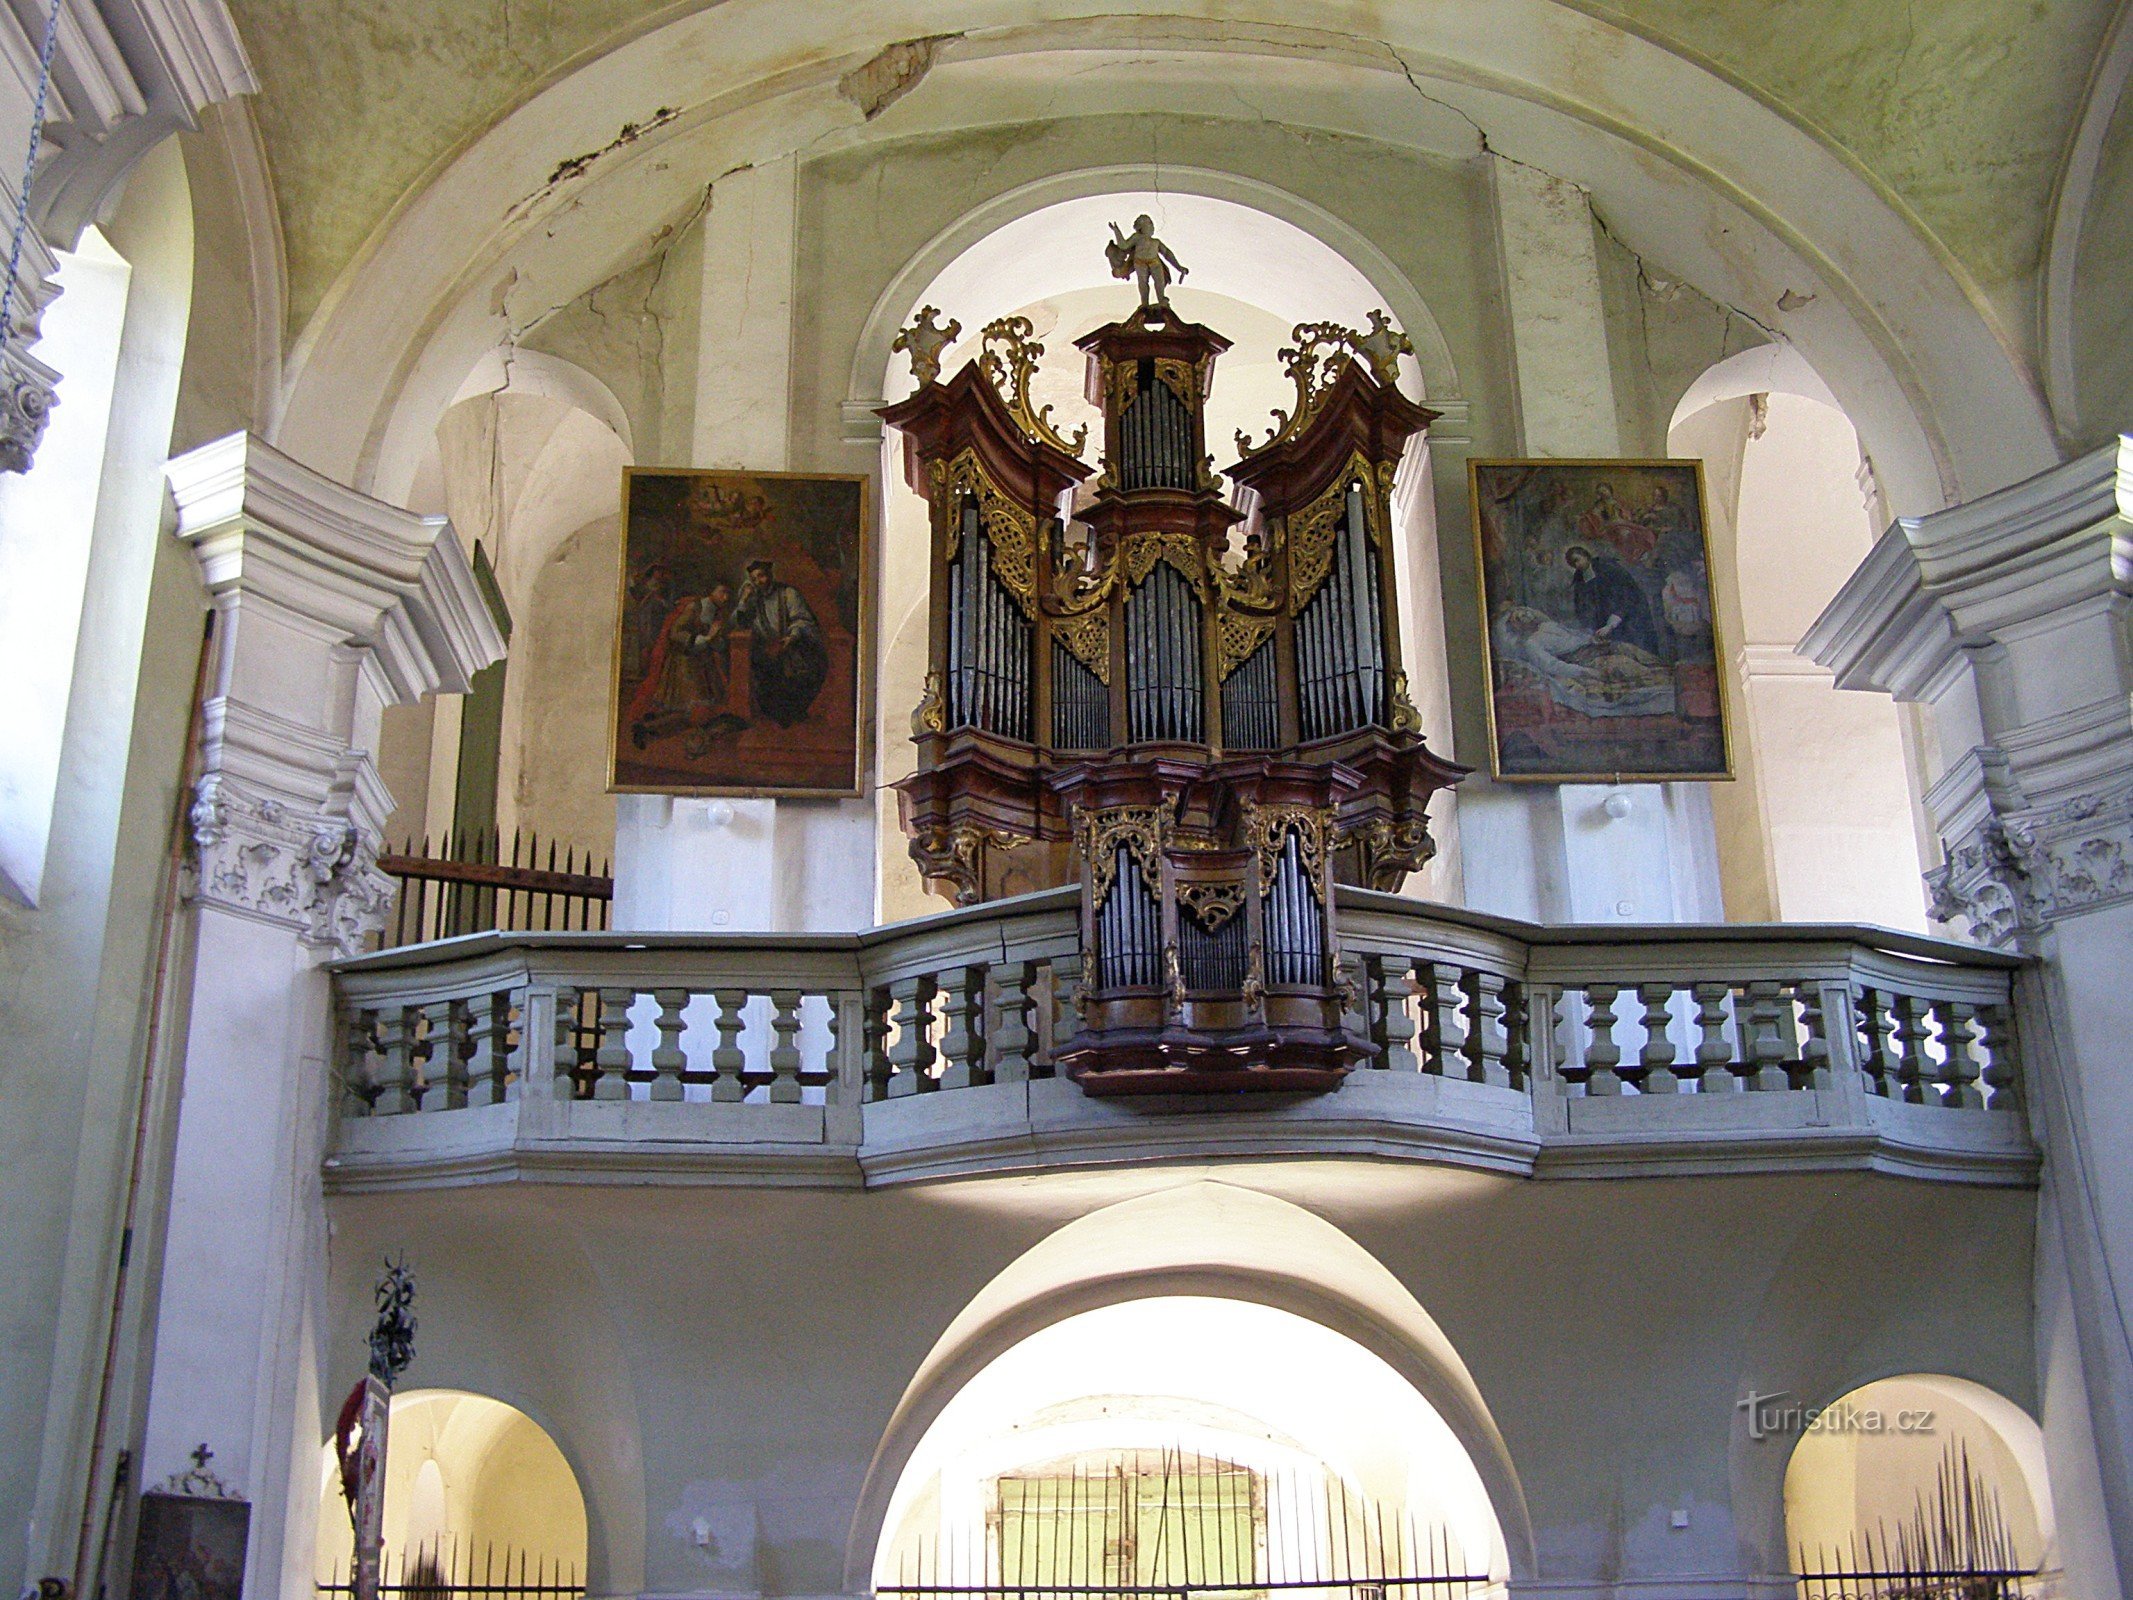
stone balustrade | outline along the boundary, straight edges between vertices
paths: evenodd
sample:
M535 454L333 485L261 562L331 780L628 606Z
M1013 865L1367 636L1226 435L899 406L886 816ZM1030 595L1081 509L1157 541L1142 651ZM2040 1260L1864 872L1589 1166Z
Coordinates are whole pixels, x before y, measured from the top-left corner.
M1074 892L1064 889L852 935L485 934L350 959L337 967L343 1116L329 1171L336 1188L395 1187L504 1177L854 1184L1133 1160L1378 1155L1561 1176L1853 1167L1992 1183L2029 1183L2036 1175L2016 1047L2015 956L1854 926L1542 928L1363 891L1342 891L1351 1027L1374 1051L1335 1093L1280 1103L1092 1101L1052 1072L1052 1051L1073 1033L1078 966Z

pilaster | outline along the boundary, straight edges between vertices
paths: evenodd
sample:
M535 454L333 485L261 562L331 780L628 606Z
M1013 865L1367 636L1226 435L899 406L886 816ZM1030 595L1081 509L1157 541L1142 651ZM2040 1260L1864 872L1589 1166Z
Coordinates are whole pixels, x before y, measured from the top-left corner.
M2133 928L2133 672L2126 627L2133 596L2133 435L1979 500L1922 518L1898 519L1804 639L1801 648L1834 672L1839 688L1876 690L1929 707L1944 765L1923 798L1945 860L1926 876L1936 918L1966 920L1972 938L2039 958L2023 985L2021 1019L2038 1138L2047 1152L2037 1302L2070 1311L2040 1331L2039 1378L2054 1487L2063 1505L2101 1504L2108 1524L2067 1542L2069 1593L2133 1594L2133 1314L2119 1286L2133 1281L2133 1180L2117 1156L2133 1136L2133 1083L2126 1072L2125 1041L2133 1035L2133 986L2127 983ZM2079 1371L2042 1338L2071 1324Z
M380 825L393 806L371 758L381 708L439 691L465 692L471 674L504 652L459 543L443 519L417 517L332 482L241 433L171 462L179 535L192 546L216 608L216 661L190 818L194 850L188 892L193 967L142 1467L144 1482L165 1477L197 1442L210 1443L225 1478L254 1504L246 1590L270 1595L307 1582L316 1470L308 1455L323 1434L314 1300L323 1290L324 1221L318 1176L332 1097L326 1050L330 997L322 961L358 949L388 910L392 885L376 868Z
M1486 781L1478 774L1462 786L1458 799L1466 903L1478 909L1541 921L1616 922L1715 920L1721 915L1715 833L1707 790L1699 784L1513 786ZM1565 458L1617 456L1621 433L1611 368L1594 219L1587 194L1577 185L1520 162L1495 157L1492 166L1505 304L1513 352L1523 448L1528 455Z
M42 312L55 296L56 249L71 249L133 167L168 134L197 127L198 114L210 104L257 91L258 85L223 0L96 0L63 8L40 136L44 147L29 198L30 226L7 327L0 329L0 473L29 471L63 376L34 354ZM47 5L0 7L0 133L9 152L22 151L31 138ZM0 212L11 223L21 200L18 155L0 174Z

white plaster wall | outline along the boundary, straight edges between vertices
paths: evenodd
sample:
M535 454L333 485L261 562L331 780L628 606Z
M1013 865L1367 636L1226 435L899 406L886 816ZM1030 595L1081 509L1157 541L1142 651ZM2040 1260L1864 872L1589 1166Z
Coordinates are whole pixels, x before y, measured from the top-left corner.
M1518 1574L1595 1596L1620 1580L1654 1592L1737 1593L1741 1573L1783 1571L1783 1444L1747 1445L1734 1404L1747 1386L1838 1395L1883 1370L1961 1371L2029 1405L2029 1194L1855 1175L1697 1179L1694 1197L1680 1183L1543 1184L1371 1164L1298 1162L1226 1167L1217 1183L1181 1170L1059 1173L864 1192L521 1184L337 1199L336 1358L326 1387L354 1381L372 1260L388 1240L423 1263L422 1381L506 1398L542 1423L570 1461L586 1494L595 1592L833 1594L863 1583L901 1454L878 1462L886 1438L909 1450L926 1413L903 1414L999 1348L1073 1310L1160 1292L1231 1295L1294 1311L1359 1340L1438 1398L1468 1383L1514 1473L1495 1502ZM1243 1201L1296 1207L1351 1239L1366 1259L1302 1250L1254 1220ZM1075 1244L1067 1225L1141 1196L1161 1202ZM1418 1307L1441 1349L1383 1308L1385 1296ZM1244 1192L1192 1226L1193 1194ZM1042 1273L1009 1270L1056 1238ZM718 1529L716 1549L696 1543L699 1519ZM1753 1218L1757 1248L1741 1249L1740 1218Z
M77 617L58 646L66 711L39 906L0 902L0 1030L0 1265L13 1288L0 1307L0 1528L0 1587L73 1568L81 1504L109 1493L89 1488L90 1458L142 1078L147 991L204 606L192 559L164 536L162 464L168 452L192 301L193 231L185 168L174 146L164 146L137 167L104 232L132 268L119 336L109 426L93 463L95 520L76 529L87 560ZM153 1132L114 1370L111 1417L126 1419L140 1380L136 1356L158 1217ZM118 1441L108 1438L97 1476L107 1484Z
M1905 751L1902 711L1882 695L1837 690L1824 670L1794 653L1796 642L1865 555L1873 538L1856 435L1841 411L1782 391L1684 416L1672 436L1675 450L1705 457L1713 499L1731 498L1713 516L1713 543L1731 537L1730 560L1713 573L1728 594L1722 612L1741 776L1728 804L1728 910L1790 921L1866 921L1924 932L1926 919L1915 819L1916 790ZM1756 837L1743 838L1751 815Z

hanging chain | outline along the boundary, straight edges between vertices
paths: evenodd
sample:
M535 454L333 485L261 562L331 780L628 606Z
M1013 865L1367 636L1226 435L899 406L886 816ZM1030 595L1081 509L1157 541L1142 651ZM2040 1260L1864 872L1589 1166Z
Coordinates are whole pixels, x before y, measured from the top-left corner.
M52 0L43 37L37 86L10 247L5 286L0 288L0 348L12 338L12 316L29 214L31 183L41 149L62 0Z

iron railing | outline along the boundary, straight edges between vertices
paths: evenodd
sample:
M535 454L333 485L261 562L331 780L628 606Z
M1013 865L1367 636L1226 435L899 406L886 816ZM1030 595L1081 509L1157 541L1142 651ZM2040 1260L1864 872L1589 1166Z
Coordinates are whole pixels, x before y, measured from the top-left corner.
M560 850L553 839L546 848L545 865L537 836L515 831L507 860L498 830L486 829L452 836L433 849L430 839L405 842L399 852L380 855L379 867L395 879L399 892L392 922L379 947L391 948L478 932L603 931L609 926L613 881L606 861L595 867L590 849L581 861L575 846Z
M574 1562L487 1543L479 1550L455 1540L429 1543L407 1551L383 1553L378 1591L381 1600L583 1600L586 1585ZM319 1600L356 1595L352 1572L343 1569L335 1579L319 1581L315 1587Z

